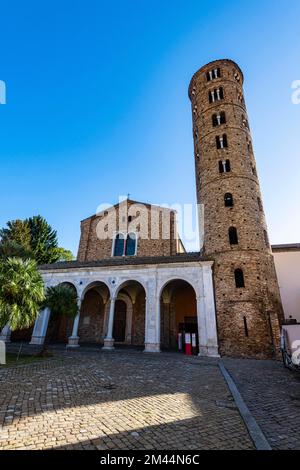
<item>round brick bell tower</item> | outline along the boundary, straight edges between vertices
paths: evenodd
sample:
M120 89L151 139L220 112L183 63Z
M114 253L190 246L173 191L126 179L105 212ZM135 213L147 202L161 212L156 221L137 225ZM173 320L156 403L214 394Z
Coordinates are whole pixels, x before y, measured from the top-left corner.
M279 347L280 324L283 318L282 308L274 263L268 236L260 189L243 91L243 74L237 64L230 60L218 60L203 66L192 78L188 93L192 103L194 146L195 150L197 202L204 205L204 235L203 254L214 259L214 280L220 353L224 355L266 357L272 357Z

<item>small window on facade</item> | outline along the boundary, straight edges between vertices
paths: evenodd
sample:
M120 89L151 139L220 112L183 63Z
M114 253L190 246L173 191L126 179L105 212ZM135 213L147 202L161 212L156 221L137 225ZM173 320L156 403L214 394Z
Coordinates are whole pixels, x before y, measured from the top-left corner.
M247 119L244 115L242 118L242 123L243 127L247 128L249 131L249 124Z
M211 103L215 103L213 102L219 101L224 99L224 94L222 86L221 88L215 89L210 91L209 94L209 102Z
M245 336L248 337L249 337L249 333L248 328L247 319L244 315L243 319L244 325Z
M226 193L224 197L225 207L233 207L233 197L231 193Z
M258 197L257 200L258 206L260 211L263 211L263 208L261 199Z
M264 230L264 237L266 246L269 246L269 241L268 234L266 230Z
M114 243L114 249L113 256L117 257L118 256L134 256L136 253L136 235L133 233L128 234L126 237L122 233L118 233L115 238Z
M221 77L221 73L220 68L216 68L216 69L211 70L206 74L207 80L208 82Z
M130 223L132 221L133 217L132 216L128 216L128 222Z
M227 135L225 134L221 135L223 136L217 136L216 139L216 144L218 149L223 149L228 147Z
M114 245L114 256L123 256L124 252L125 239L123 234L122 233L118 233L115 238Z
M237 229L234 227L230 227L228 232L229 234L229 241L231 245L237 245L238 243L238 238Z
M131 233L127 235L126 243L125 254L127 256L134 256L136 253L136 235L133 233Z
M256 178L257 176L257 172L255 166L252 166L252 173Z
M235 283L237 288L244 288L245 286L243 270L241 269L236 269L234 273L235 277Z
M226 116L225 112L221 112L218 114L214 114L212 117L213 128L214 127L216 127L226 123Z
M224 161L219 161L219 172L222 173L227 173L231 171L230 159L229 161L228 159Z

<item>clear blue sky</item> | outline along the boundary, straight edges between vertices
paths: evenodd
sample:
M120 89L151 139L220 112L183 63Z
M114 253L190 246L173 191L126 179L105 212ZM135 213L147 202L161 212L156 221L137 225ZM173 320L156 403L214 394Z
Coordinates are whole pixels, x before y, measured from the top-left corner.
M291 102L291 83L300 78L300 1L242 0L213 1L191 0L116 0L112 2L100 0L54 0L50 2L2 0L0 38L1 49L0 78L7 84L7 105L0 105L1 210L0 227L8 220L41 213L58 231L60 244L76 253L79 236L80 220L94 213L98 205L104 202L117 203L118 196L130 192L132 199L157 203L187 203L195 201L194 169L191 114L187 91L190 79L194 72L208 61L220 58L231 58L241 66L245 75L245 91L268 224L272 243L300 242L299 187L300 166L299 141L300 107Z

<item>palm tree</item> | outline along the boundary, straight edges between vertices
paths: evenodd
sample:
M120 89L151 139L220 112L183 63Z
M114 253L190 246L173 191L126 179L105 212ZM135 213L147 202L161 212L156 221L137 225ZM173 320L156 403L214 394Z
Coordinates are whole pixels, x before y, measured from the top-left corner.
M46 337L41 351L40 355L44 356L48 355L48 345L51 340L56 336L59 326L59 322L58 320L62 317L75 318L78 312L78 299L77 294L75 289L68 285L64 284L59 285L50 287L47 288L45 300L43 304L43 308L49 308L51 312L52 319L56 320L56 327L50 336Z
M37 268L36 262L32 259L8 258L0 263L0 327L3 328L7 323L12 330L29 328L35 321L40 311L41 305L45 298L44 289L44 282Z

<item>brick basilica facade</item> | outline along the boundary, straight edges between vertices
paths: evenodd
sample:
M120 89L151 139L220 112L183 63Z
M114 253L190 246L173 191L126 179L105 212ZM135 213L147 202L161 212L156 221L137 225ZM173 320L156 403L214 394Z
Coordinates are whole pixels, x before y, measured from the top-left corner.
M218 60L204 66L194 74L188 89L192 107L197 200L204 207L203 232L201 236L201 251L187 254L177 232L176 212L165 208L139 203L129 199L82 221L77 261L57 263L40 267L46 287L66 283L76 290L78 297L78 313L75 320L53 319L48 308L41 312L32 330L26 333L31 344L42 344L47 334L70 347L77 347L85 343L97 343L105 349L112 349L117 344L143 347L146 352L158 352L163 349L177 349L178 332L196 332L199 355L216 357L222 355L257 357L273 357L279 346L280 323L284 320L274 262L263 207L243 89L243 75L237 64L230 60ZM10 334L8 325L1 335L7 339ZM17 339L19 332L13 332L11 337ZM99 235L108 232L106 238Z

